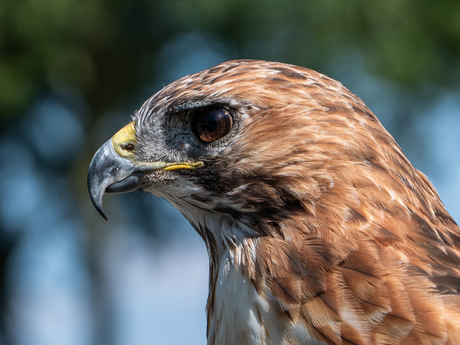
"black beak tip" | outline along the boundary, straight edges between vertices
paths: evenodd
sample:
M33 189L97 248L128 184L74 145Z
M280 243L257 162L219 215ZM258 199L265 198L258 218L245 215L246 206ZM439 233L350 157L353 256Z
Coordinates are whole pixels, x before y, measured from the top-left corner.
M94 206L101 216L107 221L108 221L108 218L105 213L102 207L102 194L98 201L96 201L91 195L91 199Z
M107 221L109 221L107 217L102 208L100 208L96 207L97 210L103 218Z
M93 205L102 217L107 221L108 221L108 219L103 209L102 204L103 206L102 198L105 192L105 188L101 188L100 189L101 185L97 183L95 183L92 173L91 175L91 167L88 176L87 185L88 183L88 191Z
M102 208L103 207L100 207L93 202L93 206L94 205L96 209L103 218L107 221L108 221L108 219L105 213Z

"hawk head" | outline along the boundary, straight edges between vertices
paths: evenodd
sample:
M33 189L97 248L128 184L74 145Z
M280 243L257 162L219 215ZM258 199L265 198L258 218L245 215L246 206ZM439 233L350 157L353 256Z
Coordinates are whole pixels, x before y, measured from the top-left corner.
M102 215L102 194L142 190L166 199L186 217L205 241L210 259L210 293L208 301L208 343L297 343L289 340L329 343L394 343L424 339L453 340L452 329L460 326L451 316L459 317L460 263L460 230L446 211L435 190L424 175L414 169L394 140L364 103L338 82L311 70L291 65L261 61L240 60L228 62L173 82L146 101L130 123L103 145L96 154L89 169L88 185L92 201ZM247 321L234 322L236 315Z

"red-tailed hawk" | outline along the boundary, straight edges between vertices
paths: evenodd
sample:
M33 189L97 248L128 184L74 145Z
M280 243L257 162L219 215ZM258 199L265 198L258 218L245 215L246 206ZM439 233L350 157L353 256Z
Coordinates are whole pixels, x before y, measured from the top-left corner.
M361 100L336 81L309 69L273 62L241 60L228 62L173 82L146 101L130 123L102 146L96 154L89 169L88 184L93 203L103 216L102 197L105 192L124 192L139 189L165 198L185 216L205 241L210 260L210 282L207 306L207 344L460 344L460 229L445 209L437 193L426 177L412 166L395 141Z

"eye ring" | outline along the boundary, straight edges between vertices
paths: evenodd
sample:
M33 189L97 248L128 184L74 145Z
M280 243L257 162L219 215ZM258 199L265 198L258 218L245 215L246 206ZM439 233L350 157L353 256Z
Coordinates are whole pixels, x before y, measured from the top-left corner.
M225 108L211 107L199 109L193 118L192 123L192 127L200 140L206 143L210 143L223 137L230 132L233 124L233 119L230 113Z

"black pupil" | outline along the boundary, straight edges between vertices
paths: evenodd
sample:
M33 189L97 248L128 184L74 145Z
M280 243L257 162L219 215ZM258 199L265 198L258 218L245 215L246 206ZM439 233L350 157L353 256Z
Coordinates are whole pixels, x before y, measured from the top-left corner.
M200 127L201 131L206 131L210 133L213 133L217 128L217 121L215 117L212 117L208 115L202 119L203 123L200 124Z
M210 142L218 139L222 137L227 134L230 130L232 125L232 118L228 111L224 109L220 108L204 108L198 112L195 118L195 125L196 131L200 139L205 142Z

